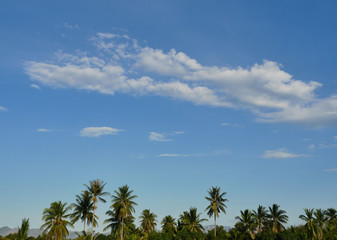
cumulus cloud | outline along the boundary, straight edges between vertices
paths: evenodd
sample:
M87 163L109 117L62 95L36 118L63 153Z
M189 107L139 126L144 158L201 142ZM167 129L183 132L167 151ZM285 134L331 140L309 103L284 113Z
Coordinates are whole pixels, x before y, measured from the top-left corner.
M8 110L8 109L2 106L0 106L0 111L4 112Z
M124 130L108 127L85 127L87 128L83 128L80 132L80 135L84 137L99 137L103 135L117 135Z
M281 149L273 150L266 150L263 155L262 157L265 158L275 159L279 159L294 158L303 156L305 155L300 154L296 154L288 152L287 149L283 148L279 148Z
M228 107L242 109L248 109L257 115L257 121L270 123L279 122L287 122L303 124L319 127L330 125L336 125L337 119L337 95L325 97L318 97L314 92L323 85L318 82L297 80L289 73L282 70L283 66L276 62L265 60L247 67L240 66L233 68L221 66L208 66L200 63L186 54L173 49L167 52L149 47L141 47L137 41L128 36L111 33L99 33L91 39L98 52L96 56L88 56L82 53L74 55L58 52L56 62L42 62L30 61L25 63L25 71L33 81L54 88L72 88L99 92L105 94L115 94L116 92L135 95L154 95L172 98L190 102L199 105L206 105L216 107Z

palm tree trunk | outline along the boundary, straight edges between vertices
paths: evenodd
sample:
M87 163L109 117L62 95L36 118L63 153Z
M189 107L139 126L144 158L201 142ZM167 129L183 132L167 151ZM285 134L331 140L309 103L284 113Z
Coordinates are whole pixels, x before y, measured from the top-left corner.
M97 200L95 196L94 203L94 207L92 221L92 227L91 236L91 240L93 240L93 233L94 223L94 219L96 207L96 202Z
M124 223L124 219L122 216L122 222L121 235L121 240L123 240L123 231Z
M215 232L214 230L214 235L216 238L216 215L214 213L214 221L215 229L214 227Z
M85 232L86 219L84 219L84 234Z

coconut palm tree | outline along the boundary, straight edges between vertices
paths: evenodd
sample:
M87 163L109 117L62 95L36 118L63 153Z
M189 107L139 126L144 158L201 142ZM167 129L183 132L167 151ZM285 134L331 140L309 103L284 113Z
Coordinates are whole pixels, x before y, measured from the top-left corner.
M148 235L150 231L154 230L157 223L156 222L157 215L153 213L151 213L150 209L144 209L140 217L141 223L141 227Z
M121 221L121 233L120 231L121 240L123 240L124 220L125 218L130 217L133 215L131 214L135 212L134 206L138 204L132 200L138 197L135 195L131 195L133 194L133 190L129 190L129 186L125 185L121 187L119 187L119 191L114 190L115 194L115 195L112 196L112 204L111 208L113 208L116 215L115 217Z
M326 211L325 211L321 209L316 209L316 211L314 213L316 219L315 220L316 224L317 222L317 234L318 240L322 240L323 238L323 232L325 225L328 220L328 217L326 215Z
M18 227L18 240L26 240L28 236L29 224L29 219L23 218L25 219L22 219L21 227Z
M267 212L266 208L260 205L259 205L257 209L257 211L253 210L252 215L254 218L256 222L258 229L259 234L263 233L262 232L262 227L268 216L268 212Z
M161 223L162 225L162 232L165 233L171 234L175 234L176 230L176 223L174 218L170 215L164 217Z
M84 185L87 187L89 193L91 194L94 205L93 213L92 218L92 222L91 220L92 225L91 236L91 240L93 240L93 234L94 224L93 224L95 220L94 218L95 216L95 212L97 208L97 203L99 200L105 203L107 201L102 197L109 194L106 192L104 192L104 188L106 184L107 183L105 183L99 179L95 179L97 180L91 180L89 183L89 187L88 185Z
M97 226L97 220L95 220L99 217L95 216L93 217L93 210L94 208L93 203L94 205L93 199L91 195L88 191L84 191L81 195L76 195L76 202L71 205L73 209L73 213L70 216L71 220L73 224L79 220L80 219L84 224L84 228L83 232L85 232L85 228L87 222L88 226L92 221L93 218L94 219L93 226Z
M306 230L308 239L311 240L315 239L318 233L318 227L317 223L314 218L314 209L304 209L305 213L305 215L300 215L299 218L307 223L304 226Z
M225 208L227 207L225 204L228 200L223 197L226 195L226 192L221 193L220 187L213 187L208 190L208 195L209 196L205 197L210 203L205 210L205 211L209 211L207 213L209 217L215 216L214 217L214 226L215 224L214 233L215 238L216 236L216 218L219 217L219 213L224 212L222 213L226 214L226 212Z
M255 231L254 231L256 226L252 212L250 210L246 209L247 210L241 211L240 210L241 216L238 216L234 218L239 221L239 222L247 232L248 232L252 239L255 239Z
M180 215L180 220L182 224L182 228L187 230L188 232L193 233L202 233L204 229L201 223L208 220L203 218L201 219L200 217L201 213L198 214L197 212L197 208L195 208L191 207L189 211L182 212L184 213Z
M326 216L328 217L328 221L336 221L337 219L337 210L333 208L328 208L326 211Z
M110 229L111 235L114 235L116 239L119 239L132 229L134 229L135 228L134 223L134 217L132 216L128 216L124 218L123 226L121 220L118 216L119 216L118 212L117 215L114 210L110 210L105 213L110 217L104 221L104 224L109 224L102 230L104 231L108 231L106 230ZM119 234L121 233L122 225L124 230L123 235Z
M68 226L73 227L73 224L66 219L70 216L66 213L71 210L71 206L66 207L67 203L63 203L60 201L56 202L51 203L50 207L45 209L44 208L42 220L45 222L41 227L41 229L44 229L43 233L47 233L48 231L48 237L50 238L54 236L54 240L63 240L66 236L70 235L67 228Z
M276 204L273 204L272 207L269 207L269 211L268 218L270 218L272 222L272 229L274 233L277 233L283 230L284 228L285 227L281 224L283 223L287 223L288 219L288 216L286 215L286 211L279 209L280 206Z

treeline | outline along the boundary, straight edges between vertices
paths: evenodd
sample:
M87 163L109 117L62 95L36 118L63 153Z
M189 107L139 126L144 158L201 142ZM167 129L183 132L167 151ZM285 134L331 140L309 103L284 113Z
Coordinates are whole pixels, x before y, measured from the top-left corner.
M283 226L289 221L285 210L280 209L280 205L274 204L267 208L261 205L255 210L248 209L240 211L240 215L235 218L237 222L233 228L227 231L221 226L216 226L216 221L220 214L226 214L226 193L221 191L220 187L212 187L208 190L206 198L210 204L204 209L209 217L213 219L215 228L205 233L202 223L208 220L203 218L196 208L191 207L188 211L184 211L177 220L168 214L160 222L156 214L149 209L143 210L139 218L140 226L136 227L134 215L137 197L127 185L120 187L111 194L104 191L105 183L99 179L91 181L80 195L76 195L75 203L69 205L60 201L51 203L49 207L44 210L42 216L44 223L41 227L44 233L36 238L27 236L29 227L29 219L23 219L18 232L4 237L0 237L0 240L65 240L69 235L69 230L77 222L83 222L83 231L77 234L76 240L203 240L214 240L218 239L229 240L272 240L276 239L285 240L337 240L337 212L333 207L326 210L318 209L304 209L304 214L298 217L303 221L303 225L286 228ZM109 235L95 233L94 229L97 225L97 218L96 211L99 202L105 202L108 195L112 196L110 210L105 213L107 217L104 222L104 232L108 231ZM89 230L86 226L90 226Z

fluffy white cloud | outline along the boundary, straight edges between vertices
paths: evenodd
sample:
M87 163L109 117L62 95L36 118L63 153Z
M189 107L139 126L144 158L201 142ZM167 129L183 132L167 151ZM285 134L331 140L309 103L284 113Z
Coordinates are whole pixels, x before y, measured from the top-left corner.
M85 127L87 128L83 128L80 132L80 135L86 137L99 137L103 135L115 135L119 134L119 133L124 130L108 127Z
M166 138L165 134L154 132L150 132L149 135L149 140L152 141L158 141L162 142L171 141L173 140Z
M32 80L53 88L73 88L99 92L106 94L113 94L117 92L135 95L158 95L191 102L195 104L219 107L231 107L251 110L257 115L257 119L262 122L290 122L317 126L336 125L337 119L337 95L322 98L316 97L315 90L323 85L313 81L306 82L294 79L292 75L282 70L281 64L271 61L265 60L260 64L255 64L247 68L239 67L233 68L218 66L206 66L182 52L178 52L173 49L168 52L148 47L140 47L136 40L132 39L127 36L109 33L99 33L91 40L100 52L94 57L89 57L82 53L75 55L65 54L61 52L57 53L58 60L54 63L27 61L25 70Z
M299 154L294 154L289 152L284 148L279 148L281 149L273 150L266 150L262 157L265 158L272 158L277 159L277 158L281 159L290 158L294 158L303 156L305 155Z
M7 111L7 108L6 108L2 106L0 106L0 111L4 111L3 112Z

